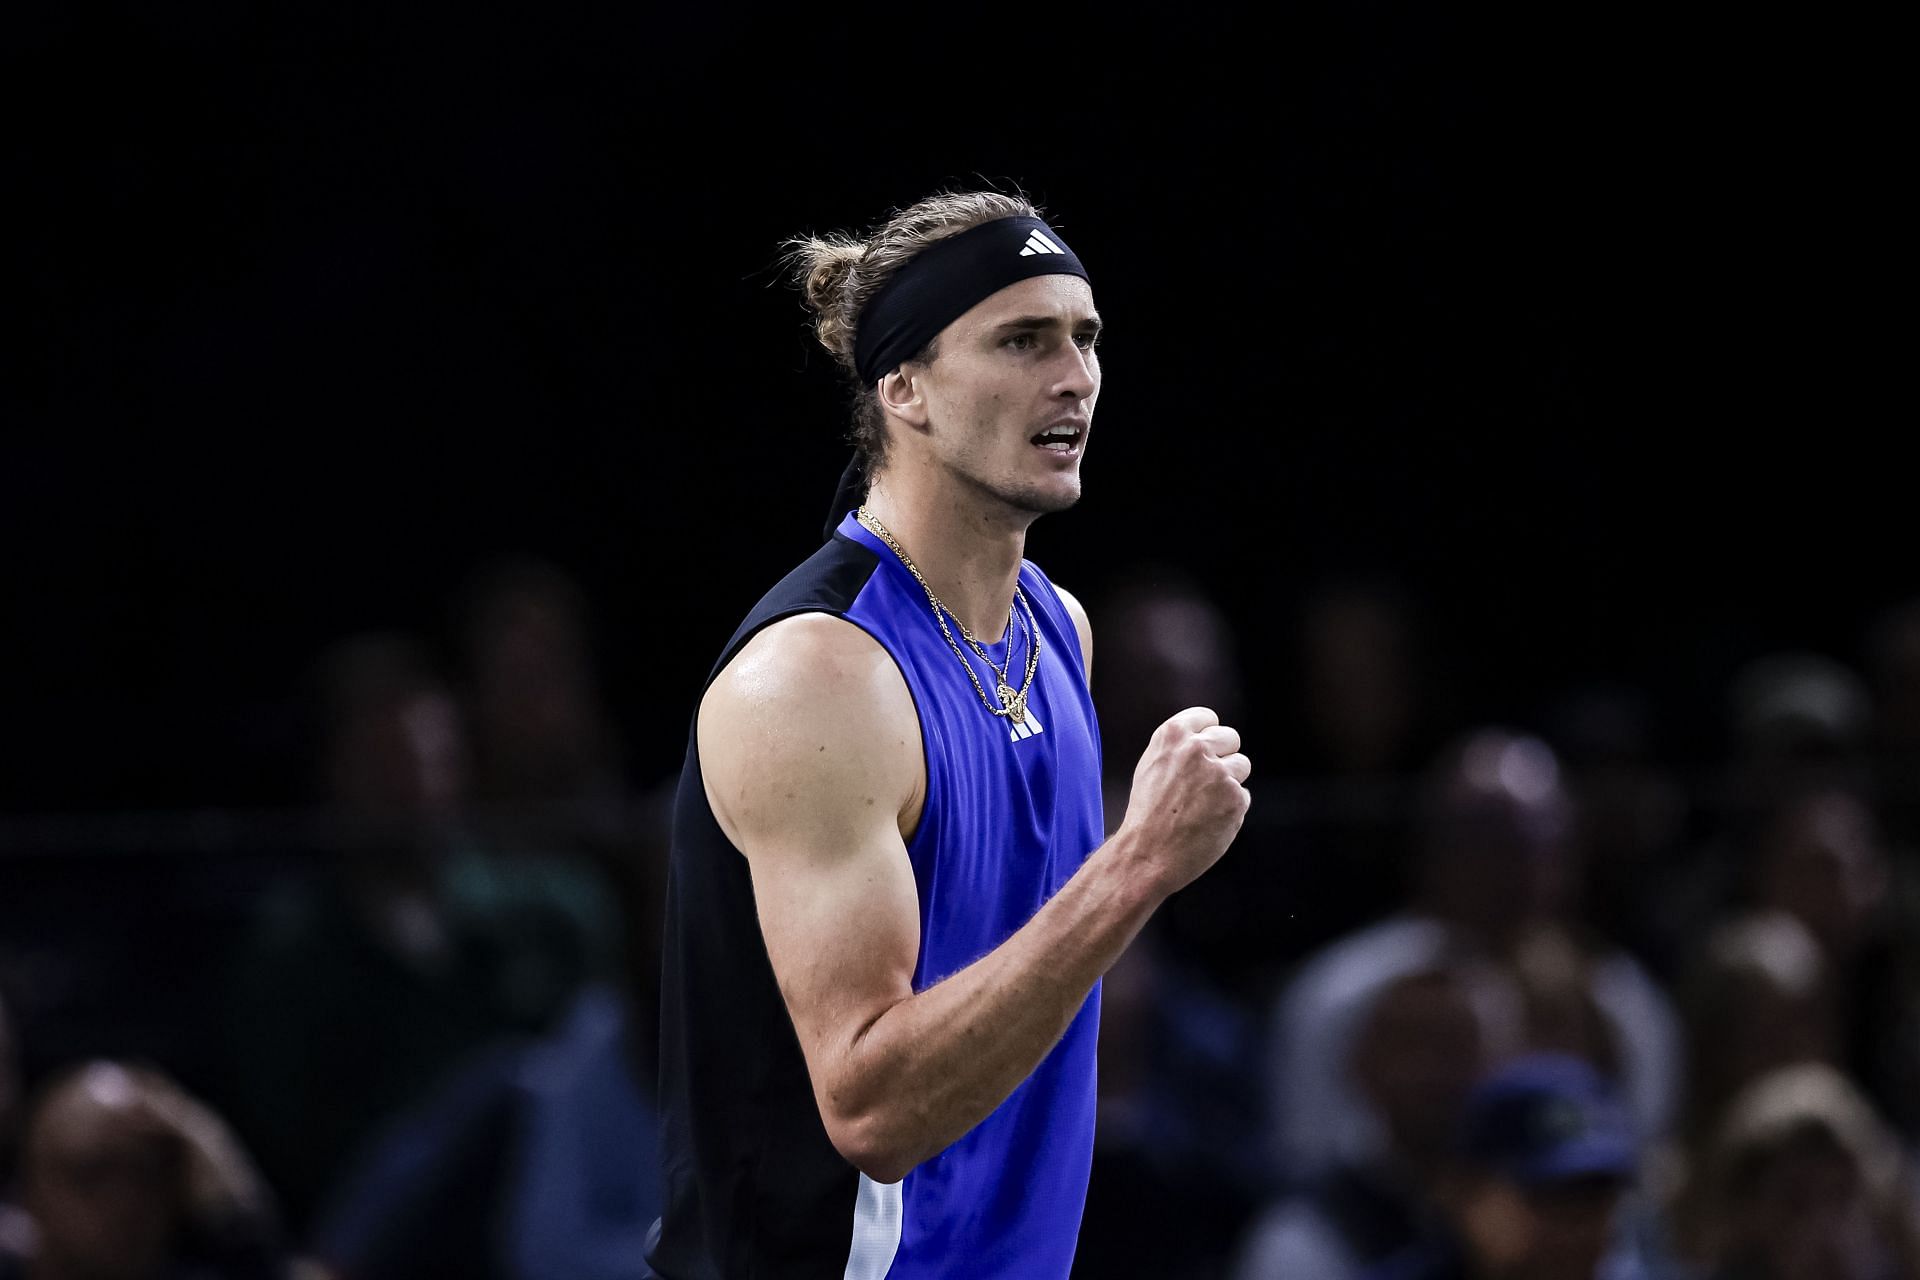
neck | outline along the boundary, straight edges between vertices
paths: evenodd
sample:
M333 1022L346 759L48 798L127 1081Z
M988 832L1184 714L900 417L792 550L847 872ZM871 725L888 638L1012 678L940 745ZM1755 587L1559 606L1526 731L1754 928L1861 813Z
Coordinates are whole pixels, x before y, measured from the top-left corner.
M890 469L874 481L864 507L891 532L945 606L984 642L996 642L1004 634L1013 602L1031 513L1012 511L999 503L996 511L954 492L950 484L941 489L913 484L911 477L895 475Z

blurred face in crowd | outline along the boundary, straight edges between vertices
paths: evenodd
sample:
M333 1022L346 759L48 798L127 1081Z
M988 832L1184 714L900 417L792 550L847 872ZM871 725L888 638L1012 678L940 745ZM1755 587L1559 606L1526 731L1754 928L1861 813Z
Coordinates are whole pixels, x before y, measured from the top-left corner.
M449 695L434 689L421 689L359 711L343 729L335 746L330 770L334 800L354 816L377 825L404 828L451 817L466 792L467 751L457 707Z
M178 1135L150 1109L135 1079L117 1067L92 1067L45 1099L32 1120L23 1154L22 1181L26 1208L35 1225L39 1247L49 1274L76 1280L142 1280L157 1275L170 1254L184 1207L185 1151Z
M475 728L494 787L516 795L547 795L577 782L597 765L603 738L584 624L564 583L556 581L529 582L497 592L481 610L472 634Z
M1860 801L1841 791L1824 791L1811 794L1785 812L1762 838L1757 890L1761 906L1787 912L1801 920L1831 958L1844 961L1867 940L1887 890L1887 865L1872 815Z
M1594 1180L1529 1190L1522 1198L1529 1220L1530 1247L1525 1267L1519 1272L1530 1280L1593 1280L1609 1245L1614 1217L1624 1192L1620 1184L1607 1180Z
M1588 1179L1528 1188L1494 1176L1473 1182L1456 1211L1463 1239L1473 1260L1475 1274L1491 1280L1594 1280L1608 1249L1615 1216L1624 1193L1623 1185L1612 1179Z
M1095 667L1103 724L1109 725L1115 741L1144 741L1166 717L1187 706L1207 706L1228 717L1239 702L1239 675L1226 620L1209 600L1182 587L1142 589L1119 600L1103 615L1101 660ZM1124 753L1114 752L1112 763L1121 764Z
M1701 1137L1719 1123L1726 1105L1751 1084L1785 1067L1835 1061L1840 1042L1838 1014L1831 990L1830 966L1812 933L1792 914L1773 909L1730 920L1716 929L1697 958L1682 990L1687 1051L1687 1127Z
M1393 985L1377 999L1356 1040L1352 1066L1363 1092L1375 1108L1401 1155L1427 1159L1454 1148L1456 1124L1468 1093L1488 1064L1487 1045L1467 988L1459 977L1443 972L1416 975Z
M1568 804L1552 751L1537 740L1487 731L1469 742L1446 774L1436 780L1424 814L1422 896L1433 910L1489 938L1509 941L1530 926L1556 917L1566 908L1575 876L1567 839Z
M1342 772L1374 772L1397 765L1415 720L1415 682L1411 635L1400 609L1386 595L1356 587L1332 593L1316 602L1306 617L1302 635L1307 719L1329 765Z
M1771 1154L1753 1174L1743 1194L1736 1200L1729 1225L1733 1235L1729 1252L1733 1258L1757 1264L1770 1280L1863 1280L1883 1274L1884 1252L1877 1238L1870 1208L1853 1160L1836 1142L1812 1133Z

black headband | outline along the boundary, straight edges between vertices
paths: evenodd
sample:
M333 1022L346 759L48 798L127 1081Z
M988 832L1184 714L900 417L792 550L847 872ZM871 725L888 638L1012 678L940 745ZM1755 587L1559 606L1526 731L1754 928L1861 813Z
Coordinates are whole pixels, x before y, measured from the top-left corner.
M1041 275L1064 274L1091 280L1077 256L1046 223L1036 217L1016 216L992 221L939 240L907 262L864 308L857 322L855 362L861 384L870 389L879 379L919 353L941 330L986 297L1018 281Z

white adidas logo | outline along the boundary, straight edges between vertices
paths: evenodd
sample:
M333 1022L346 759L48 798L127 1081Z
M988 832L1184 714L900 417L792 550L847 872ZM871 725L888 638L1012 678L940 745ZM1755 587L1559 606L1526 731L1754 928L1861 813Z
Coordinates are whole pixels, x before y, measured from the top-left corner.
M1029 256L1049 254L1064 254L1065 250L1038 229L1031 232L1019 256Z
M1023 722L1013 722L1009 719L1010 741L1017 742L1037 735L1043 730L1043 726L1029 706Z

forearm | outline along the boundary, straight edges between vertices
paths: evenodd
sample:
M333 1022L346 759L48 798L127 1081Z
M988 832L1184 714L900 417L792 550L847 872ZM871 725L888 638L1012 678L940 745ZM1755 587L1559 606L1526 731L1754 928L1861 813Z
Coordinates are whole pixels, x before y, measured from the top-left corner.
M1123 833L1099 848L1061 890L1001 946L957 973L889 1007L852 1038L821 1102L850 1157L878 1180L891 1181L960 1138L989 1115L1029 1075L1063 1035L1097 979L1112 966L1166 895L1141 865Z

